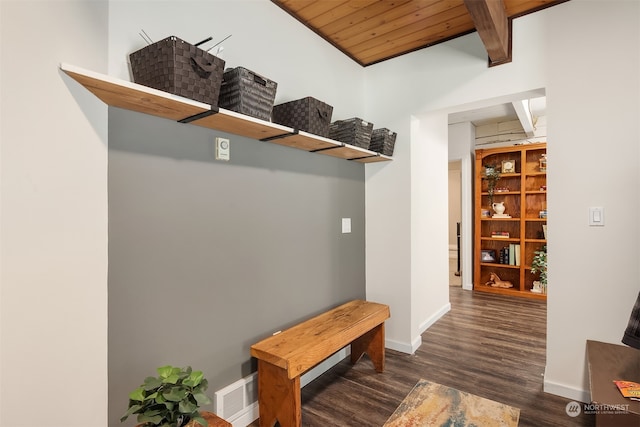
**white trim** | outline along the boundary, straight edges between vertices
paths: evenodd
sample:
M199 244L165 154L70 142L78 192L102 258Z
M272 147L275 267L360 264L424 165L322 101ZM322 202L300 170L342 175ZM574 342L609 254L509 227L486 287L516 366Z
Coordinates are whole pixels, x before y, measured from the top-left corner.
M226 421L231 423L233 427L246 427L259 418L259 406L258 402L255 402L250 405L237 414L234 418Z
M301 388L305 386L340 362L348 356L350 355L350 344L348 346L342 349L330 356L319 364L301 376L300 381L300 386Z
M420 335L416 338L410 343L401 342L387 339L385 342L385 347L387 348L407 354L414 354L417 349L418 349L422 342Z
M435 313L420 324L417 336L410 343L402 342L386 339L385 342L385 347L397 351L408 354L414 354L422 343L422 339L421 334L440 319L445 314L451 310L451 305L449 301Z
M419 327L419 334L421 334L440 319L442 316L451 310L451 306L450 301L430 317L421 323Z
M590 396L590 392L582 389L558 383L551 381L545 379L543 383L543 390L544 392L581 402L585 403L589 403L591 401Z

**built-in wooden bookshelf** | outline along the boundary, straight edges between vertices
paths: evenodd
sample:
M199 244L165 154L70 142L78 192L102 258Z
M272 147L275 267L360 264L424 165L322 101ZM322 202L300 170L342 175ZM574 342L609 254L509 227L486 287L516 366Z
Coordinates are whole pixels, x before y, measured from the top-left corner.
M475 221L474 256L474 290L479 291L533 298L546 299L546 294L532 291L534 281L540 280L538 276L530 271L535 252L543 249L547 243L546 235L547 213L546 143L536 143L496 148L476 150L475 205L474 217ZM503 216L496 215L490 203L489 184L486 174L486 166L497 168L500 173L493 192L493 203L503 203L505 210ZM496 274L503 281L511 282L513 287L505 288L488 285L492 273ZM506 247L509 251L508 257L501 257Z

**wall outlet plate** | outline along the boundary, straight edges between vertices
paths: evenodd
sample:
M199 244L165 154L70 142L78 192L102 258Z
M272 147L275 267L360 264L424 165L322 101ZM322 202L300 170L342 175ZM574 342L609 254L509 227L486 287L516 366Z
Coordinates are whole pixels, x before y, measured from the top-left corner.
M589 226L604 226L604 208L602 207L590 207L589 210Z

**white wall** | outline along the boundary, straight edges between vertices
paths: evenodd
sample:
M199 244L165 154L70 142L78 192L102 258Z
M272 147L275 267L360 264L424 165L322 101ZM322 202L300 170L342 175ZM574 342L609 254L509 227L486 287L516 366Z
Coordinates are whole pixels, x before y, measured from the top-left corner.
M213 41L200 46L207 49L231 34L221 45L225 47L220 56L226 61L225 68L242 66L277 82L276 104L308 96L312 96L333 106L333 119L342 119L361 114L363 109L364 69L268 0L213 0L159 1L111 0L109 12L109 74L122 79L132 80L128 66L128 54L147 45L139 34L142 29L156 41L173 35L192 43L198 42L212 35Z
M312 95L334 104L336 118L358 111L377 125L398 131L394 162L367 166L367 297L390 303L393 311L386 333L396 347L411 350L419 336L419 327L441 313L448 303L437 284L421 283L427 270L443 277L441 259L425 260L413 249L422 250L426 236L412 242L414 228L429 233L435 224L421 224L417 213L430 209L425 202L411 200L432 190L412 191L412 183L423 176L416 163L441 162L428 177L446 184L446 155L442 151L443 128L436 124L434 140L411 139L421 120L446 120L442 111L472 102L546 87L549 107L549 272L547 389L569 397L585 395L585 340L589 338L618 343L637 292L640 251L637 215L639 204L639 85L638 44L640 13L637 1L605 2L574 0L514 21L514 62L488 69L483 47L476 33L361 70L282 11L272 11L267 0L243 1L241 6L215 3L216 13L187 13L199 26L171 17L177 3L122 2L90 1L0 1L0 125L0 167L2 191L0 203L0 425L10 427L32 425L33 402L27 399L36 378L38 389L57 390L46 400L38 399L38 414L47 413L47 426L106 426L107 379L106 316L107 219L106 180L106 106L55 68L62 61L121 77L125 51L142 27L157 37L171 32L193 41L210 34L220 39L231 33L240 44L225 43L227 64L251 67L280 83L279 100ZM607 226L597 229L586 227L586 209L593 205L605 206ZM417 312L411 299L429 294L431 285L436 300L429 312ZM314 83L327 78L352 85L344 96L339 88ZM74 418L63 412L69 394L75 394ZM364 76L365 97L348 96L362 90L352 84ZM435 188L434 202L446 204L445 192ZM446 233L435 232L436 244L446 245ZM435 144L435 157L428 156L429 147L416 147L419 143ZM274 44L286 54L267 54ZM107 37L107 16L123 19L110 22ZM74 376L74 382L59 382L64 376ZM319 72L315 70L319 64L329 64ZM155 14L157 6L169 12ZM412 262L427 263L414 269Z
M469 290L473 288L473 265L472 260L473 256L472 252L473 248L473 219L474 193L473 189L475 156L474 152L475 146L475 126L469 122L453 124L448 127L449 133L449 161L456 159L460 159L460 189L461 205L460 209L461 227L460 258L461 280L463 289Z
M414 116L430 122L438 117L447 118L440 111L468 110L468 103L546 88L548 104L549 179L549 254L548 346L545 389L570 398L585 399L585 341L590 338L619 343L638 288L639 232L637 222L640 183L637 169L638 153L639 82L638 52L639 3L631 1L600 2L592 1L571 1L515 20L513 24L513 62L490 69L476 33L367 68L367 102L373 116L387 117L398 134L400 148L390 165L368 165L367 170L367 286L378 299L389 302L395 315L389 322L389 335L404 341L407 319L412 319L413 297L422 297L416 290L424 280L407 262L406 251L386 251L385 263L380 262L388 238L393 238L393 249L411 247L418 232L432 233L436 246L440 235L433 224L415 224L428 218L420 215L420 206L412 198L416 193L401 190L416 185L418 180L435 178L422 172L437 162L446 163L446 157L440 155L439 139L417 141L404 117ZM608 225L597 229L587 227L588 206L605 206ZM426 264L423 270L439 273L445 266L425 255L411 253L410 260L420 259ZM411 227L383 227L384 219L412 217ZM435 155L412 158L419 143L429 144ZM403 344L409 347L420 330L413 328ZM446 187L446 169L444 165L435 181ZM441 189L435 188L426 196L438 199ZM440 312L423 313L426 320ZM606 61L594 52L606 53Z
M0 426L15 427L43 424L53 427L107 426L107 406L107 107L58 69L59 62L76 62L101 72L106 71L107 29L107 1L72 1L40 2L3 0L0 4L0 92L0 148L1 152L0 249Z
M448 168L448 213L449 217L448 224L448 232L449 254L450 257L457 257L457 223L460 223L461 219L461 161L457 160L458 161L449 161Z
M640 132L639 55L640 2L630 1L601 2L587 1L567 4L549 17L547 24L550 49L547 66L548 133L549 231L549 277L547 369L544 389L578 398L586 388L588 379L585 364L585 339L619 343L639 288L640 231L638 224L638 212L640 208L640 177L638 170ZM589 206L604 206L606 223L603 227L588 227L588 210ZM605 60L596 59L592 52L603 52ZM592 30L594 25L603 25L597 33Z
M449 298L449 266L447 242L448 212L448 180L442 177L448 177L448 125L447 114L443 112L414 120L411 136L412 155L411 160L411 289L411 331L417 331L419 335L450 309Z

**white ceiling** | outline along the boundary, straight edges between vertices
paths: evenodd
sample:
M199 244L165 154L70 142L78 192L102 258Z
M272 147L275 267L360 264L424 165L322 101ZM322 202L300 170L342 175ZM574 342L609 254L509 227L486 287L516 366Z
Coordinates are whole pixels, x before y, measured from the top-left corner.
M488 107L449 114L449 124L466 122L470 122L476 126L479 126L491 123L509 121L519 119L512 103L505 103ZM535 98L529 99L529 108L532 115L535 118L546 115L546 97Z

